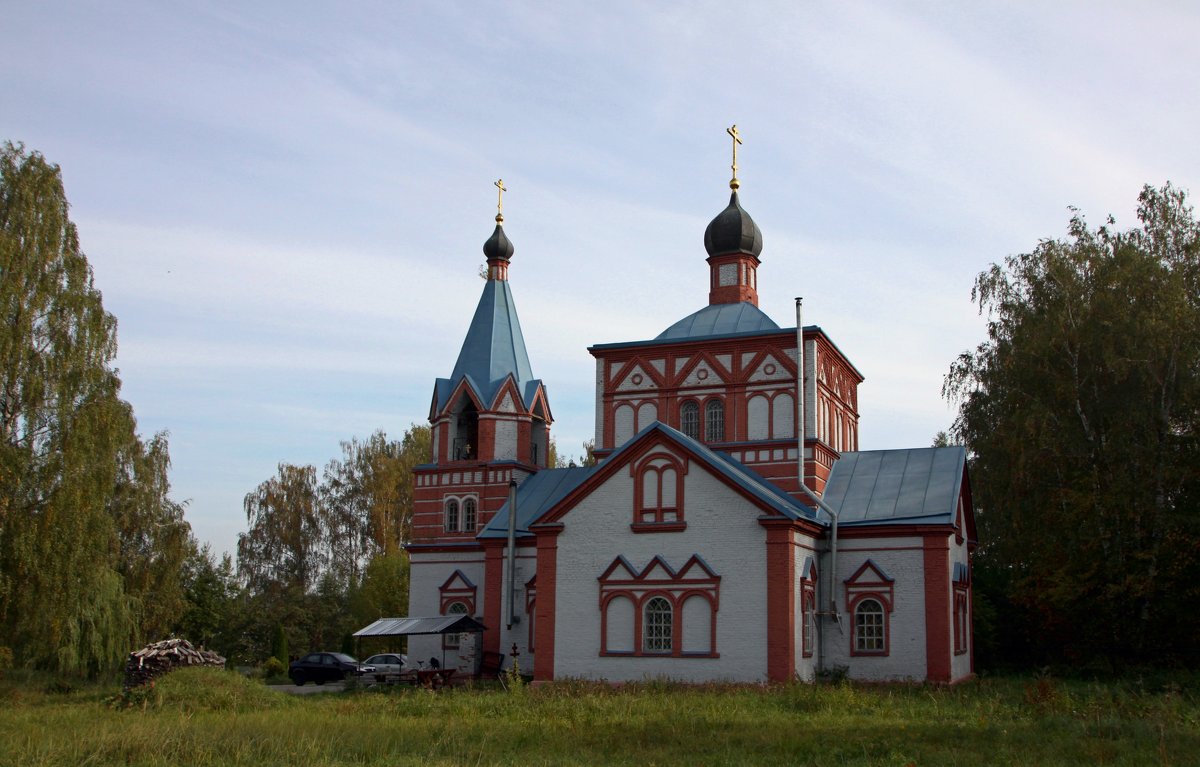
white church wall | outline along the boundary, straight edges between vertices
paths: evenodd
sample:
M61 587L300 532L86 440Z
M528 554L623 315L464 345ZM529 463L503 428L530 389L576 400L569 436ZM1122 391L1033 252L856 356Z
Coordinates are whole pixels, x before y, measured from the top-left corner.
M769 438L769 401L765 395L757 394L749 398L747 402L747 440L763 440Z
M597 449L607 447L604 443L604 402L603 397L605 386L604 370L605 364L603 359L597 357L596 364L595 387L595 431L594 444Z
M494 454L496 460L515 460L517 456L518 432L518 423L513 420L506 420L496 419L495 424L495 431Z
M851 679L883 681L894 680L922 680L927 676L924 583L924 550L922 537L843 539L838 550L838 571L834 584L842 617L844 633L829 621L822 621L822 640L825 644L826 660L829 667L846 666ZM846 583L869 558L892 579L892 612L886 616L888 651L886 655L852 655L854 621L846 595ZM828 557L821 561L827 566Z
M413 552L411 556L410 575L409 616L426 617L441 615L441 595L439 588L459 569L476 587L475 616L482 618L483 603L484 561L483 552L448 552L426 553ZM435 656L441 664L443 656L442 638L438 636L415 636L409 638L407 654L414 665L418 660L428 663ZM458 650L446 649L444 655L447 666L459 666Z
M820 642L819 619L814 617L812 624L814 628L812 635L813 645L809 657L804 657L804 632L803 587L804 564L807 558L812 557L815 562L818 558L816 541L808 536L796 535L795 565L793 578L795 631L795 667L797 676L803 681L815 681ZM813 611L819 610L822 593L819 588L821 581L818 580Z
M500 627L500 651L504 658L504 667L507 668L510 662L510 653L515 643L519 654L519 664L523 672L529 674L533 673L533 654L530 650L530 629L533 624L532 617L526 609L527 601L526 585L536 572L536 555L533 547L518 547L515 562L516 575L514 604L516 609L517 620L510 628L507 621L507 616L502 616ZM507 589L508 564L506 556L502 568L502 589ZM501 610L504 611L504 598L502 590ZM479 610L482 614L482 603Z
M634 534L629 527L633 519L633 479L624 467L563 517L564 528L557 541L558 565L556 607L555 676L625 681L664 677L686 681L726 680L757 681L766 679L766 638L765 531L757 521L760 511L693 462L685 478L685 520L688 528L682 532ZM640 572L657 554L679 570L693 554L699 554L721 578L716 623L716 657L601 656L601 621L598 579L618 555L623 555ZM641 640L631 636L626 648ZM700 641L689 633L689 641Z

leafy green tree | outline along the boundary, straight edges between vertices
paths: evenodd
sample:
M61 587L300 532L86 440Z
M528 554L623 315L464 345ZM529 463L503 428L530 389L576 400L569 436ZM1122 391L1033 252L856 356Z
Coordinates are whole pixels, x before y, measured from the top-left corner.
M116 352L116 319L105 310L71 220L59 168L19 144L0 147L0 643L12 646L19 664L79 673L94 673L114 667L144 633L164 631L182 605L176 574L189 533L180 508L168 499L166 439L160 435L146 445L138 439L132 409L119 398L120 382L111 365Z
M286 668L290 661L287 635L282 625L277 624L276 627L272 650L272 657L276 658Z
M307 594L316 584L325 564L326 536L314 467L280 463L276 476L264 482L245 497L245 509L249 530L238 536L238 571L251 593L294 596Z
M953 363L944 390L961 404L954 432L970 448L980 541L977 557L977 584L997 610L1000 653L1024 661L1066 660L1112 663L1197 657L1200 595L1200 231L1184 193L1168 185L1160 189L1146 187L1139 196L1139 228L1118 232L1112 219L1095 230L1076 212L1065 240L1044 240L1032 252L1009 257L978 276L972 297L988 315L988 340Z
M236 646L237 605L238 591L232 558L226 553L218 560L207 543L200 548L193 542L181 569L181 577L184 593L184 609L175 626L175 633L195 643L214 650L228 657L234 654Z
M384 431L377 431L364 441L355 438L342 443L342 457L331 461L326 467L321 491L330 545L331 565L336 574L348 585L358 585L363 563L379 553L395 550L407 540L411 531L413 497L412 490L412 468L418 464L428 462L431 456L431 441L429 427L412 425L401 441L389 441Z

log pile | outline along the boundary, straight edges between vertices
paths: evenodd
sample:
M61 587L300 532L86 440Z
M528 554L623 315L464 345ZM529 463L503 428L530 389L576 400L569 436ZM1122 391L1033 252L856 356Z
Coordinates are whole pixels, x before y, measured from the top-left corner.
M224 667L225 658L214 652L202 649L196 649L188 640L175 638L157 642L129 654L125 667L124 688L128 690L145 684L160 676L178 668L189 666L201 666Z

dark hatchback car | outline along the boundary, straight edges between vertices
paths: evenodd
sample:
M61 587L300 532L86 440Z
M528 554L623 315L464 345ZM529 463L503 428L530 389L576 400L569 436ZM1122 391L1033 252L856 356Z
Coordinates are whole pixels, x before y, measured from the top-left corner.
M289 665L288 675L295 685L302 685L311 680L319 685L329 681L341 681L350 676L374 671L374 667L362 665L351 656L341 653L318 652L309 654Z

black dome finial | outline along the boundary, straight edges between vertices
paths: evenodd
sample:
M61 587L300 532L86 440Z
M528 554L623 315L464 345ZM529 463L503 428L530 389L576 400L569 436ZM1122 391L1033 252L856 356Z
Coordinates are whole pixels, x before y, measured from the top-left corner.
M495 230L483 246L483 253L488 260L501 260L508 261L514 253L514 246L504 232L501 221L502 217L498 215Z
M748 213L740 205L737 189L732 192L728 206L712 220L706 229L704 237L704 244L709 256L717 256L744 253L758 257L762 250L763 244L761 231Z

